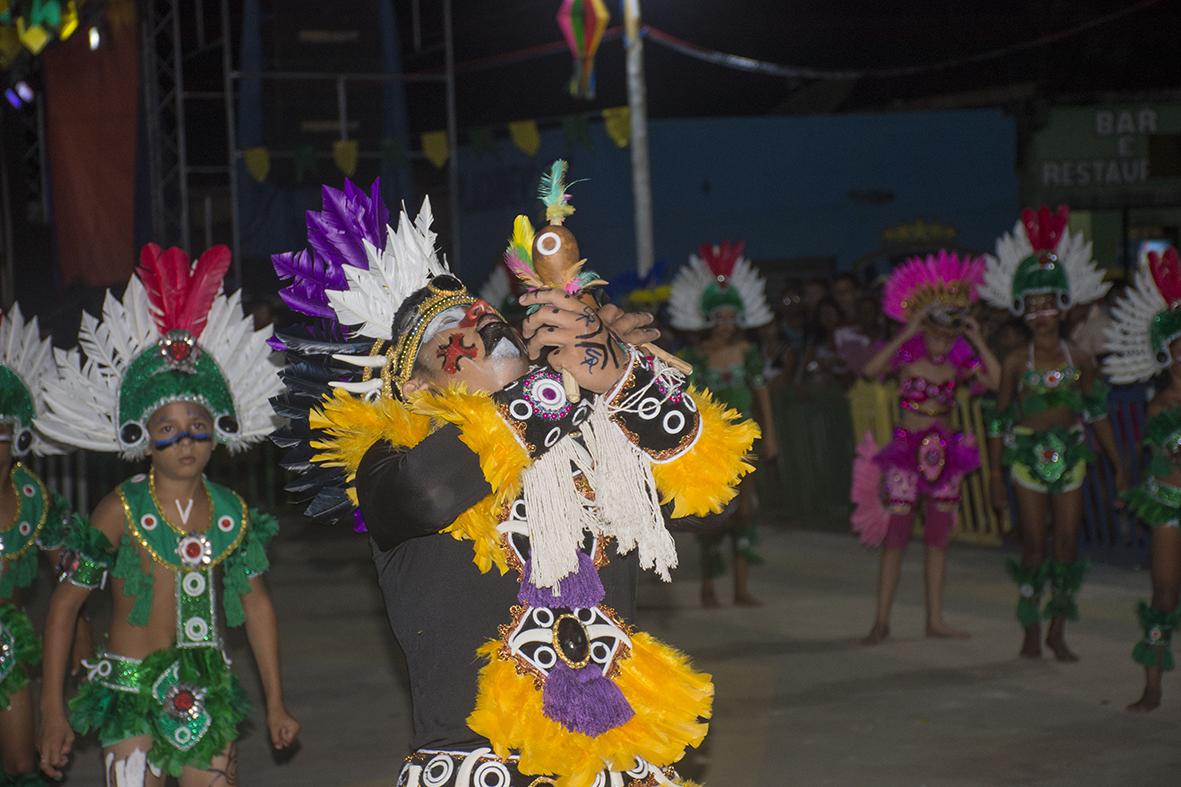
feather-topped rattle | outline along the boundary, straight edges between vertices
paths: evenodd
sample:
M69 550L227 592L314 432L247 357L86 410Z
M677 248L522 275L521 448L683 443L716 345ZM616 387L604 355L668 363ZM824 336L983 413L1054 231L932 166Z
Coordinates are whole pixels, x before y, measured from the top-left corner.
M564 224L565 219L575 212L568 193L566 179L568 163L559 158L542 177L539 186L539 198L546 208L547 225L536 233L527 215L518 215L515 220L513 234L504 255L505 264L530 290L547 289L560 289L570 295L577 296L585 304L597 310L599 305L590 288L606 285L606 281L593 272L584 270L586 259L581 257L576 237ZM650 344L644 344L644 349L687 375L691 370L683 361ZM562 369L563 384L569 399L576 402L581 398L576 380L568 370Z

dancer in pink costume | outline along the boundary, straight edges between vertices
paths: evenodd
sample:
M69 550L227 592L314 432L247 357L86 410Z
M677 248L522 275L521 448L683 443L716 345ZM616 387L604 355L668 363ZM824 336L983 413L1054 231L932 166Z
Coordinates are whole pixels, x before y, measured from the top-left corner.
M943 618L943 591L947 543L954 525L963 475L979 468L979 450L971 437L949 429L958 385L969 382L995 390L1000 368L968 312L984 273L984 262L942 251L933 256L911 258L896 269L884 289L883 311L906 327L868 362L863 373L873 380L894 372L899 378L899 418L890 443L879 451L868 434L859 447L853 475L853 526L864 544L883 547L875 622L864 644L875 644L888 637L890 611L900 574L903 553L913 529L915 513L922 497L923 507L927 612L927 636L965 638L969 635L946 624Z

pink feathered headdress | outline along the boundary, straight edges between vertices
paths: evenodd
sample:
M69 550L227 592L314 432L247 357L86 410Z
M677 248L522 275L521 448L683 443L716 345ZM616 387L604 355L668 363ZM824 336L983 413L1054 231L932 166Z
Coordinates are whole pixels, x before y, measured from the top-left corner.
M926 257L913 257L896 267L886 284L883 295L883 312L896 321L906 323L912 314L935 302L951 308L965 308L977 300L977 288L983 280L985 265L983 258L960 258L956 253L942 250Z

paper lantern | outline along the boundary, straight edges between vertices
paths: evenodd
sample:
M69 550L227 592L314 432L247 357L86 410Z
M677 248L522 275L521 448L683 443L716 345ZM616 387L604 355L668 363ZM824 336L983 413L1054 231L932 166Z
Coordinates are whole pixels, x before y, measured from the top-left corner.
M594 57L599 47L610 16L602 0L563 0L557 15L557 20L573 56L575 68L569 87L572 96L591 100L595 96Z

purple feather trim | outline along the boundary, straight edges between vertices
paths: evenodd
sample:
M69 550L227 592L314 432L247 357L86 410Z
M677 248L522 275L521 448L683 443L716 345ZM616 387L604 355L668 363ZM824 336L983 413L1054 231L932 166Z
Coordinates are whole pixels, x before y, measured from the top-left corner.
M556 595L548 588L539 588L530 583L531 561L527 561L517 598L521 603L534 607L556 608L561 607L573 609L593 607L602 602L605 592L592 559L584 553L579 552L579 567L576 572L560 580L559 587L560 593Z
M911 431L901 427L895 427L893 440L875 456L875 460L882 469L896 467L919 475L920 488L926 493L934 492L944 480L964 475L978 469L980 464L979 449L971 437L962 433L952 432L937 424L925 430ZM943 450L943 463L941 471L936 478L929 480L924 473L920 455L923 439L930 434L941 442Z
M964 336L957 336L942 362L950 364L957 372L957 376L961 379L982 364L970 342ZM905 342L895 354L892 360L892 366L895 370L922 360L937 362L930 354L924 334L920 332Z
M603 674L599 667L592 663L581 669L575 670L560 661L550 671L543 690L543 713L572 731L595 737L622 725L632 718L634 711L617 685Z
M346 179L343 191L324 186L322 190L322 210L308 212L306 220L309 250L272 255L272 264L280 280L291 282L279 292L285 304L294 311L311 316L335 320L335 315L328 304L325 290L341 290L346 288L344 265L366 269L368 261L363 242L367 241L379 251L383 250L386 242L389 213L381 198L379 179L374 181L368 194Z

